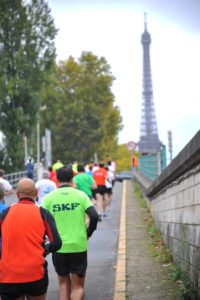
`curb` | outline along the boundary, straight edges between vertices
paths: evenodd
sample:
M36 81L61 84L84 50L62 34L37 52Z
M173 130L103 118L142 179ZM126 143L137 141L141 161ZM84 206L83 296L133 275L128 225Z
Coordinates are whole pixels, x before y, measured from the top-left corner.
M126 181L123 181L122 197L121 206L120 224L119 233L118 252L117 259L116 274L114 292L113 300L125 300L126 298Z

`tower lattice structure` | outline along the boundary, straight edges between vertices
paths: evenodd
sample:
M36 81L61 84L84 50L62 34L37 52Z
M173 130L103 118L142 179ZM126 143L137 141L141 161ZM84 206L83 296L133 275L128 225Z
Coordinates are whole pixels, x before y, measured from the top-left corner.
M160 149L161 143L159 140L155 112L153 100L152 75L151 74L150 51L151 37L147 29L147 25L146 14L145 12L144 27L144 32L141 37L141 41L143 48L143 98L141 118L140 128L140 132L139 151L145 154L158 152Z

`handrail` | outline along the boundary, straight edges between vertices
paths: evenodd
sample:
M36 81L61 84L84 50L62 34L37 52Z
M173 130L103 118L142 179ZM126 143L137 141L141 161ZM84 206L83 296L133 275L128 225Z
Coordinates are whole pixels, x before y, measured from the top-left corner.
M27 171L25 170L23 171L21 171L8 174L4 175L4 178L9 181L9 183L13 186L11 187L16 188L16 186L19 180L23 178L27 177Z

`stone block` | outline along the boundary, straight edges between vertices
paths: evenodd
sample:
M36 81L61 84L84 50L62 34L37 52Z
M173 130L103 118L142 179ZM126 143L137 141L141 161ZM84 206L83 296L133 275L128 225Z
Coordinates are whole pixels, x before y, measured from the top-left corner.
M194 205L200 205L200 184L199 184L197 186L196 184L193 188L194 192Z
M199 184L200 184L200 173L196 173L194 176L194 185Z

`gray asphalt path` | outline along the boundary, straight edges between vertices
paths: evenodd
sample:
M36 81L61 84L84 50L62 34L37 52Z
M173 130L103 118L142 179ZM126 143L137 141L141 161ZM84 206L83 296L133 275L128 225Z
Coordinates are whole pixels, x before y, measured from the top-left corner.
M122 184L117 182L116 183L114 189L113 198L111 205L106 217L102 220L104 221L98 223L98 227L89 241L88 258L88 266L85 285L85 300L112 300L115 281L116 262L117 256L118 240L119 226L120 208L121 200ZM59 295L58 288L57 278L52 265L51 258L50 254L47 259L48 263L49 277L49 286L47 296L47 300L54 300L59 299ZM16 200L16 197L12 196L8 196L6 200L6 204L9 204Z
M93 235L89 243L88 258L88 271L87 273L85 289L86 293L86 300L111 300L112 298L115 281L116 262L117 256L118 243L119 223L120 210L121 196L121 191L122 183L116 183L114 189L113 198L108 215L102 222L99 222L97 230Z

